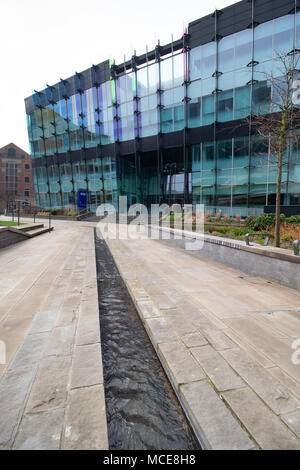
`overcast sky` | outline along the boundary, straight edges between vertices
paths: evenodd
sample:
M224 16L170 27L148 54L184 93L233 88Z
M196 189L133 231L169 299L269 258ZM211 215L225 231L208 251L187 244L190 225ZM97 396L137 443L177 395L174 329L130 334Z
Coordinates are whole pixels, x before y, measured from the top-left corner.
M0 122L0 147L12 142L29 152L24 103L24 98L32 94L34 89L41 90L47 85L57 83L60 78L66 78L106 59L113 58L118 62L123 61L124 53L128 60L136 49L137 54L145 53L146 44L151 51L159 38L162 45L171 41L171 33L175 40L182 36L184 27L190 22L214 11L234 3L234 0L215 0L211 1L195 0L20 0L0 0L0 56L1 64L0 101L1 105Z

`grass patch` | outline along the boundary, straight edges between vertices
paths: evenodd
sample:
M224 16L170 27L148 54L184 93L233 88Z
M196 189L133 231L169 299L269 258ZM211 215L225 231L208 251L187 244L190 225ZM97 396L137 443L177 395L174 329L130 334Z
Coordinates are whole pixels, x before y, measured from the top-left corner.
M17 226L18 224L17 222L9 221L0 221L0 225L7 226ZM22 225L25 223L21 223L18 225Z

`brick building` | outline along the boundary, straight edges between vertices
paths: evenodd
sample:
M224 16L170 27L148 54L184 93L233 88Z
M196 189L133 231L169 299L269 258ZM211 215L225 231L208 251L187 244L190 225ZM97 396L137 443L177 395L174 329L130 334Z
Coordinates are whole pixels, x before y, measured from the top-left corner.
M33 204L35 204L35 197L33 180L31 158L29 154L13 143L12 143L0 148L0 211L2 211L6 208L9 209L18 207L18 200L22 206Z

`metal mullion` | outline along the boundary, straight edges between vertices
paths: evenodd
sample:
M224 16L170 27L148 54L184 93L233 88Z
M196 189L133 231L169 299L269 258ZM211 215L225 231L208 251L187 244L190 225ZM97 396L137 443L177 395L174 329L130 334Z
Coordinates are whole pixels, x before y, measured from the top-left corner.
M216 92L214 95L214 128L213 126L214 132L214 152L215 174L215 180L214 189L215 187L214 196L214 205L216 209L217 203L217 194L218 172L218 167L217 154L216 149L217 151L216 136L216 125L217 125L216 121L218 116L217 115L217 105L218 99L217 95L218 85L218 73L216 73L215 82L215 88ZM218 71L218 48L217 17L217 11L216 9L214 14L215 18L215 22L214 20L215 28L215 41L216 45L215 49L216 59L215 65L216 63L216 71Z
M141 204L142 200L142 192L141 175L141 171L140 154L138 146L138 142L140 138L139 130L140 118L139 116L138 101L139 100L137 86L136 86L135 98L136 104L137 129L137 136L135 136L135 159L136 181L136 202ZM134 65L134 71L133 69L136 85L137 85L137 70L135 64ZM147 78L148 76L148 66L147 68Z
M33 143L33 135L32 128L32 124L30 124L30 129L31 139ZM39 200L40 202L39 188L38 179L37 181L37 185L38 193ZM35 157L35 151L33 147L33 153L34 157L33 160ZM34 170L33 173L34 175ZM34 148L34 145L33 146ZM33 171L33 168L32 169Z
M75 206L75 199L76 201L75 194L75 185L74 176L73 165L71 157L71 151L72 153L71 147L70 132L70 128L69 124L70 120L69 115L69 109L67 103L68 99L69 98L65 97L67 113L67 127L68 131L69 149L69 156L70 156L69 160L71 170L71 174L73 191L73 196L74 204Z
M185 48L183 54L185 62L184 67L185 65L186 75L184 78L184 118L185 122L183 136L183 142L184 178L184 204L188 203L189 195L189 180L188 176L189 164L189 148L187 144L188 132L188 84L190 83L189 60L189 49L185 44Z
M159 205L162 199L163 203L165 199L164 188L164 180L162 172L163 170L163 152L161 146L162 124L162 111L161 88L161 60L160 58L159 43L157 47L158 55L157 59L158 75L158 88L157 92L158 110L158 114L159 120L158 124L159 130L157 136L157 167L159 187L158 201Z
M61 179L60 170L60 166L58 158L58 150L57 139L56 128L56 124L54 108L54 104L52 104L53 108L53 121L54 125L55 141L55 148L57 159L57 164L59 176L59 182L61 202L62 206L64 206L63 201L62 192Z
M51 201L50 184L48 166L47 157L46 153L45 136L44 128L43 115L42 111L43 107L41 105L40 107L41 121L42 125L43 139L44 153L44 157L46 162L45 166L46 170L47 180L48 192L50 208L51 208L52 204Z
M88 203L88 208L90 208L90 198L89 183L87 167L86 152L85 140L84 129L84 120L83 122L84 117L81 117L82 123L82 127L83 147L80 148L81 155L83 150L84 157L85 173L86 187L88 198L87 197ZM78 91L80 95L80 100L81 112L82 116L85 116L83 112L82 97L82 95L83 93L81 89ZM81 87L81 82L80 85Z
M104 179L103 159L102 148L101 128L100 119L100 110L99 91L99 87L100 86L96 87L97 93L97 107L99 111L97 111L98 118L98 122L97 124L99 128L99 143L100 149L101 149L99 158L101 162L101 169L102 191L103 201L105 204L105 198Z
M256 0L252 0L252 46L251 69L251 73L250 96L250 114L248 130L248 179L247 202L247 215L249 215L249 205L250 193L251 171L251 145L252 123L253 100L253 90L254 68L254 16L255 12L254 1Z
M114 143L114 150L115 148L114 154L116 162L116 171L117 187L118 195L120 195L120 186L121 188L120 180L119 171L120 173L119 152L120 133L119 124L118 102L117 88L116 84L118 79L115 75L113 79L113 84L115 92L115 102L112 102L114 109L115 107L116 116L112 118L116 120L116 126L117 134L116 139ZM113 194L113 188L112 190L112 196ZM119 204L119 199L118 202Z

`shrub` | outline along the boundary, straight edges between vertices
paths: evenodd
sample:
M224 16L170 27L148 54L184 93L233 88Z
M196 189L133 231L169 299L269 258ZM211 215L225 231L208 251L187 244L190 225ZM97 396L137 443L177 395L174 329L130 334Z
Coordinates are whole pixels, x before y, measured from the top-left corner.
M248 234L248 230L246 229L232 228L232 232L234 236L241 236L246 235L247 232Z
M211 220L211 212L209 211L207 211L204 216L204 222L212 221Z
M70 212L69 211L68 216L73 217L78 215L78 212L76 211L72 211L74 212Z
M295 215L288 217L286 220L287 223L295 225L300 225L300 215Z
M220 221L222 213L220 209L215 216L216 221Z
M266 230L275 225L275 214L264 214L264 213L259 216L255 217L256 216L250 216L246 218L246 227L254 231L262 231ZM280 217L281 222L283 222L286 220L284 214L281 214Z

